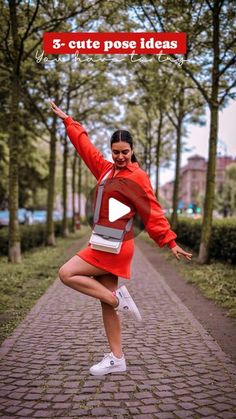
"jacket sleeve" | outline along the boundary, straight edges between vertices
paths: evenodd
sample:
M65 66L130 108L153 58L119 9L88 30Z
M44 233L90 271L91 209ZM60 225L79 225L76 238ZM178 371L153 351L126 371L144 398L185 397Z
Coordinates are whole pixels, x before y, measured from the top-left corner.
M105 160L103 156L91 142L85 129L82 125L75 121L70 117L68 117L63 120L67 133L72 143L80 156L93 174L97 180L105 169L111 165L110 161Z
M142 185L143 193L136 198L135 206L145 226L145 229L148 233L151 238L161 247L167 245L170 249L176 246L175 238L178 236L171 230L168 220L165 217L162 208L157 200L155 195L149 178L147 174L145 174L144 185Z

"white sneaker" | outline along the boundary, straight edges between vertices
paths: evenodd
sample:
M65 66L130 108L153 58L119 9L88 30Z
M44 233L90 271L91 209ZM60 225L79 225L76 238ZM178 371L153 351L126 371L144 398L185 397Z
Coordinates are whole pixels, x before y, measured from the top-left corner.
M112 352L108 353L110 354L104 354L104 356L102 360L97 364L93 365L90 369L90 373L93 375L103 375L108 374L114 372L121 372L126 371L126 363L124 354L122 358L118 358L114 356Z
M115 294L119 301L119 303L117 307L115 307L115 310L123 312L128 312L132 315L135 320L142 321L142 318L140 313L135 303L129 293L126 287L126 286L123 285L115 291Z

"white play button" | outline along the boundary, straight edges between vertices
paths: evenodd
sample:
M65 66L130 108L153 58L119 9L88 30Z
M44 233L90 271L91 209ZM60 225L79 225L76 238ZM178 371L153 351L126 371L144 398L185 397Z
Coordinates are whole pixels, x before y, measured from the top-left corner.
M113 198L110 198L109 201L109 221L112 222L116 221L118 219L127 214L131 211L130 207L129 207L117 200Z

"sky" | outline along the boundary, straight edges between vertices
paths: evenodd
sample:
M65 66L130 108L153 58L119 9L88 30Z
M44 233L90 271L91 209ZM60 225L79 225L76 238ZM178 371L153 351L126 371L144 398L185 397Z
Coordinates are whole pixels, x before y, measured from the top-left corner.
M226 108L219 112L219 140L218 151L222 155L230 155L236 158L236 101L231 100ZM207 108L206 117L206 125L201 127L193 124L189 125L188 128L189 133L187 138L185 139L187 148L192 150L189 152L183 152L181 162L181 167L187 163L188 157L197 154L207 158L208 156L208 148L210 125L210 113ZM160 186L174 179L174 162L169 169L160 168Z

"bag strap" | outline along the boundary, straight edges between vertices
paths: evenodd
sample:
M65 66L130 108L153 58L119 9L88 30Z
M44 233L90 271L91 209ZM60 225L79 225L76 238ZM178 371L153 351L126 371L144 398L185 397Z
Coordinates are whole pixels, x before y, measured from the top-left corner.
M98 222L99 218L101 205L103 192L105 184L105 182L110 173L111 173L112 169L105 174L100 183L98 187L98 192L97 194L95 207L94 214L94 219L93 217L94 224ZM125 231L128 232L130 231L132 226L133 220L133 218L131 218L127 223L125 227Z
M127 223L125 227L125 231L128 232L130 231L132 226L133 220L133 218L131 218Z
M94 225L99 219L100 211L102 199L103 191L105 185L105 181L109 175L111 173L112 169L108 171L102 179L98 187L98 193L97 193L95 209L94 214Z

